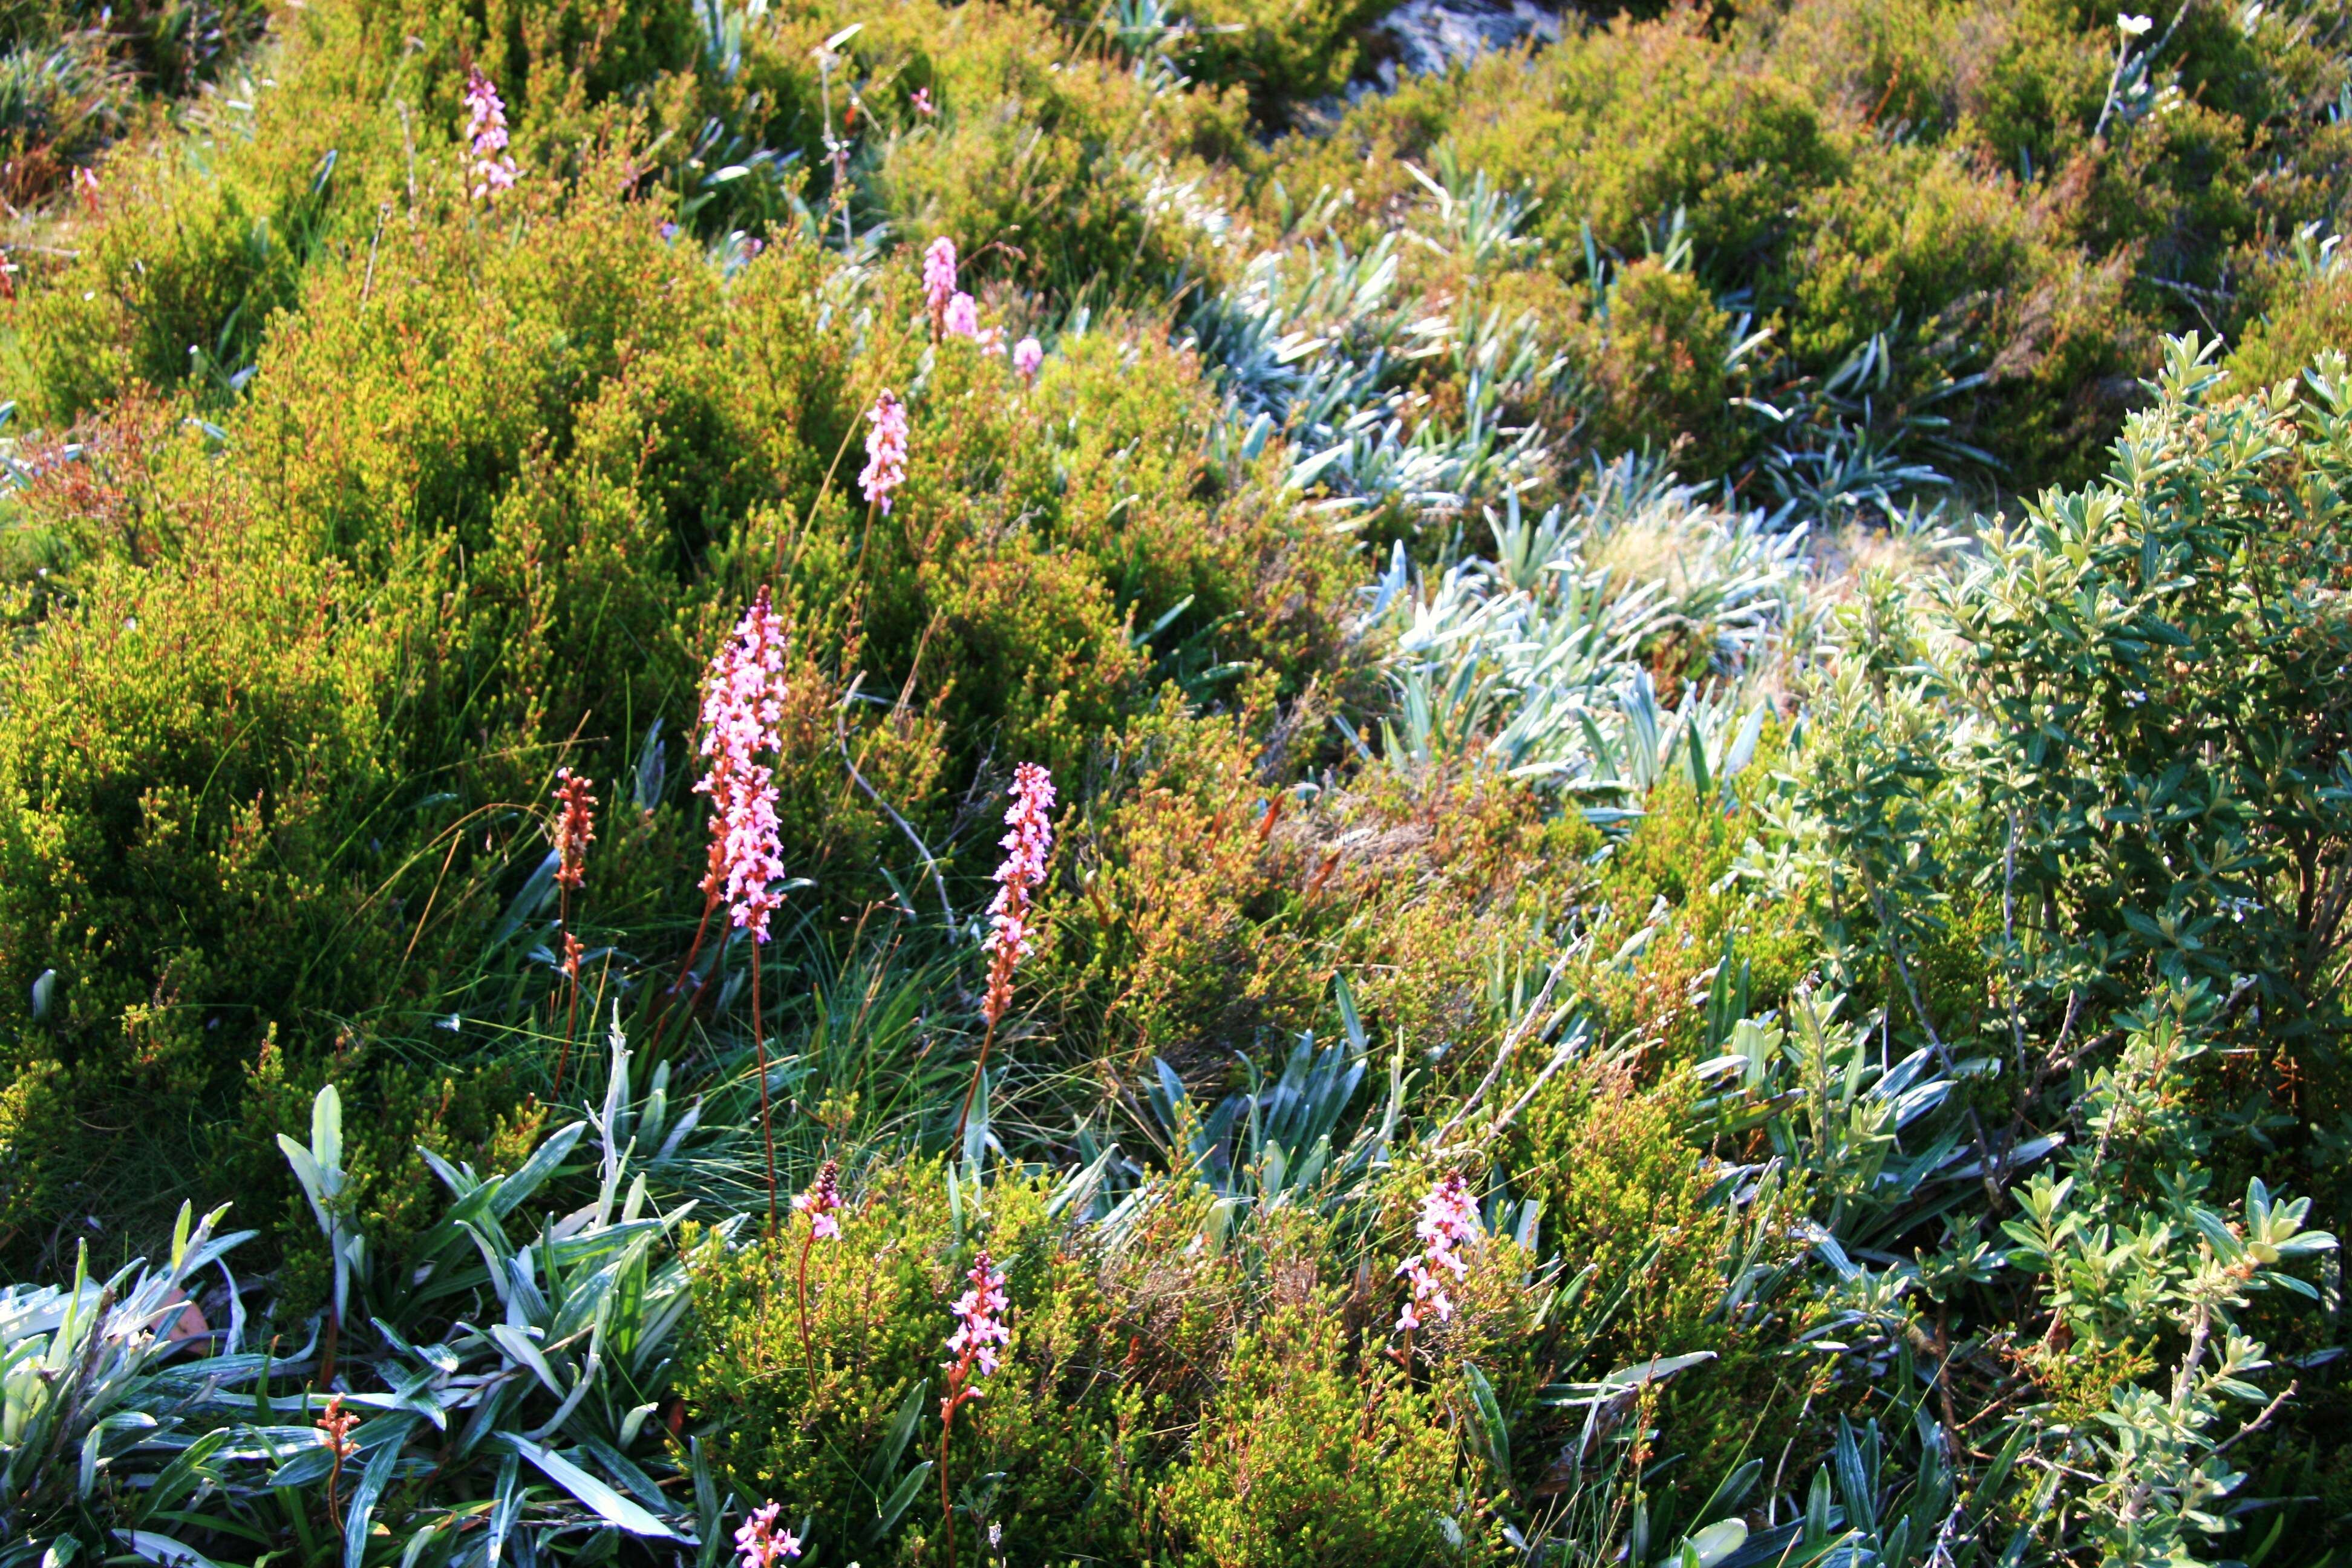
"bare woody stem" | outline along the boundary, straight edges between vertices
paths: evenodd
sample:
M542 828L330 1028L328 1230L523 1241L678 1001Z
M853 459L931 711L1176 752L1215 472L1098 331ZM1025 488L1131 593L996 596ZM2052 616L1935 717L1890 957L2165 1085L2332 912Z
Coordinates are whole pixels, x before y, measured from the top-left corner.
M559 925L565 942L566 965L570 986L566 1030L563 1045L560 1052L553 1080L553 1095L561 1097L568 1058L575 1036L580 987L576 964L569 962L571 931L568 915L570 888L567 883L559 893Z
M997 1022L991 1018L984 1035L982 1048L975 1063L973 1073L961 1109L952 1142L951 1155L954 1148L960 1148L962 1142L969 1116L973 1106L992 1041Z
M339 1437L331 1438L331 1472L326 1496L327 1510L331 1527L340 1533L343 1530L338 1493L343 1460L342 1440Z
M951 1390L949 1405L943 1413L939 1468L944 1530L944 1562L947 1568L954 1568L956 1554L952 1501L950 1489L948 1458L953 1415L960 1401L960 1392Z
M719 895L715 889L706 894L706 904L694 939L677 976L664 995L673 1000L684 986L700 952L711 917L719 903ZM670 1001L666 1001L660 1013L656 1016L652 1038L647 1048L649 1055L658 1049L670 1016ZM698 996L700 989L698 985L695 994Z
M764 1044L764 1023L761 1002L761 943L755 935L752 942L751 968L751 1002L754 1023L756 1057L760 1081L761 1116L765 1153L769 1218L768 1232L772 1240L777 1233L777 1179L770 1099L768 1065Z
M813 1394L816 1380L808 1316L807 1293L807 1272L809 1258L815 1237L814 1219L813 1215L809 1233L804 1238L799 1259L797 1283L797 1297L800 1322L809 1381Z

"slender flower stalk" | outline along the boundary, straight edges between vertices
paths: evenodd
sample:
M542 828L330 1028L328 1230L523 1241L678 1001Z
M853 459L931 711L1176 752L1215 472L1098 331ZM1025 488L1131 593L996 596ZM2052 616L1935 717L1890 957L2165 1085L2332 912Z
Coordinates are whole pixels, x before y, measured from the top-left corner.
M1025 337L1017 343L1012 352L1012 363L1015 373L1021 376L1027 386L1034 388L1044 357L1042 347L1037 339L1032 336Z
M1410 1370L1412 1333L1425 1321L1424 1311L1444 1322L1452 1320L1455 1307L1445 1292L1448 1278L1457 1282L1467 1275L1468 1263L1463 1250L1474 1244L1480 1233L1475 1207L1464 1177L1457 1171L1437 1182L1423 1198L1415 1233L1423 1244L1420 1253L1400 1264L1397 1273L1411 1279L1411 1293L1395 1327L1404 1335L1402 1360Z
M710 771L696 788L712 795L715 832L721 832L721 888L733 925L752 937L751 1001L769 1194L769 1230L772 1237L777 1226L775 1167L760 973L772 911L782 902L773 885L783 879L772 771L757 759L781 748L782 628L763 586L715 666L704 705L704 754L711 759Z
M955 1562L953 1509L949 1479L949 1446L953 1419L963 1405L982 1397L976 1380L992 1375L999 1364L998 1346L1010 1345L1010 1331L1003 1319L1008 1308L1004 1277L984 1247L967 1276L969 1287L951 1307L959 1325L945 1343L955 1358L942 1365L947 1374L946 1393L940 1403L942 1424L939 1466L945 1537L945 1563L951 1568Z
M558 866L554 879L559 889L559 921L563 945L562 970L569 983L566 1033L554 1076L554 1092L561 1095L569 1053L575 1037L580 992L579 967L584 949L572 931L568 911L572 895L584 885L584 852L594 837L594 809L598 802L591 792L593 781L583 775L575 775L569 767L558 771L555 795L559 806L556 834Z
M778 1527L779 1505L772 1501L751 1512L734 1535L738 1568L774 1568L778 1563L801 1556L803 1542L791 1530Z
M804 1352L812 1388L814 1382L813 1346L809 1328L807 1297L807 1272L810 1252L816 1240L838 1240L841 1231L836 1215L842 1206L837 1182L839 1167L836 1160L825 1160L810 1189L793 1197L793 1209L809 1216L810 1228L802 1247L798 1268L798 1305Z
M992 960L982 1009L986 1026L982 1049L956 1125L955 1142L961 1144L997 1026L1011 1003L1014 970L1021 959L1031 954L1030 919L1036 891L1042 883L1054 837L1049 815L1056 795L1047 769L1026 762L1017 766L1012 792L1013 802L1003 819L1011 830L1000 842L1007 855L994 876L1000 889L991 906L992 928L982 945Z
M707 900L698 929L671 994L683 991L719 905L726 904L730 922L752 937L752 1005L768 1177L771 1236L777 1222L776 1184L761 988L761 953L769 935L769 917L783 901L774 884L783 879L772 770L759 759L780 750L782 710L787 689L782 673L785 634L764 585L716 656L706 678L701 716L706 773L694 788L711 801L706 873L698 884Z
M509 151L509 134L503 101L488 77L477 67L471 68L463 98L468 111L467 131L474 160L470 169L473 200L487 201L513 186L518 172Z
M331 1451L331 1466L326 1501L331 1523L339 1533L343 1529L338 1495L341 1472L344 1463L354 1452L356 1446L350 1435L362 1420L358 1414L345 1412L342 1407L342 1394L335 1394L329 1397L323 1413L314 1425L320 1433L321 1441Z
M873 425L866 440L868 461L858 480L871 510L877 507L885 516L891 511L893 492L905 483L908 427L905 407L887 388L880 392L865 416Z
M923 286L935 341L942 334L946 310L957 291L958 275L957 248L951 237L941 236L933 240L926 249L923 259Z

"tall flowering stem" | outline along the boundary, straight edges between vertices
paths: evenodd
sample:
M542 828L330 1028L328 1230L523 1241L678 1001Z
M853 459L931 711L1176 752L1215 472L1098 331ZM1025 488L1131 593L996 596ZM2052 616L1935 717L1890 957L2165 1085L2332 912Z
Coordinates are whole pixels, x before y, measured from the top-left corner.
M509 134L503 102L493 83L478 67L471 68L463 98L468 112L467 131L474 160L470 169L472 199L484 202L512 187L518 170L508 151Z
M561 1094L569 1053L575 1037L580 990L579 969L583 949L570 926L569 907L572 895L584 885L584 852L593 839L594 809L598 802L591 792L593 781L583 775L575 775L569 767L558 771L555 796L559 809L556 832L557 869L555 879L559 890L559 921L563 946L562 968L570 985L566 1033L554 1076L554 1092Z
M800 1253L797 1281L800 1324L812 1388L814 1383L814 1355L808 1321L807 1272L810 1251L817 1240L838 1240L841 1228L836 1215L842 1205L838 1186L838 1162L829 1159L824 1163L811 1189L793 1197L793 1209L809 1217L810 1225Z
M922 279L926 301L935 341L942 334L948 307L957 292L958 276L957 247L950 237L940 236L930 243L924 253Z
M956 1559L952 1501L949 1478L949 1447L954 1416L963 1405L982 1397L977 1380L992 1375L999 1365L998 1347L1010 1344L1010 1330L1003 1320L1008 1309L1004 1277L986 1249L982 1250L967 1277L969 1287L951 1307L959 1325L945 1343L955 1359L942 1364L947 1374L946 1392L940 1403L942 1426L939 1466L945 1538L945 1563L952 1568Z
M1455 1307L1445 1292L1447 1284L1465 1278L1469 1267L1465 1252L1480 1236L1476 1209L1465 1179L1457 1171L1437 1182L1423 1198L1415 1230L1422 1250L1400 1265L1397 1273L1409 1279L1412 1291L1395 1326L1404 1336L1402 1360L1410 1372L1412 1336L1429 1313L1441 1322L1452 1320Z
M725 903L730 922L752 937L752 1005L768 1180L771 1235L777 1222L776 1182L761 989L761 949L768 939L770 916L783 901L774 884L783 879L772 770L760 759L779 751L782 704L787 689L782 675L785 631L763 586L713 659L706 677L701 713L706 773L694 787L711 800L706 873L698 884L706 898L700 922L671 994L684 990L715 914Z
M1056 795L1047 769L1026 762L1017 766L1012 792L1013 802L1003 819L1011 830L1000 842L1006 855L994 877L1000 887L990 910L992 927L983 945L991 961L982 1009L987 1029L956 1127L955 1142L961 1144L998 1025L1010 1005L1015 967L1033 950L1030 924L1035 893L1043 882L1054 836L1049 816Z

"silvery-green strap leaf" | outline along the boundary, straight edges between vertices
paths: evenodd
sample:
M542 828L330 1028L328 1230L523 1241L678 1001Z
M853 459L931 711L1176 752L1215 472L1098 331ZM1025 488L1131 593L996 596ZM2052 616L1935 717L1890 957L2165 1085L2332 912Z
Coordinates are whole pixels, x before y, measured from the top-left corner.
M139 1557L169 1568L220 1568L219 1564L168 1536L156 1532L133 1530L118 1530L113 1532Z
M425 1551L436 1542L445 1532L457 1527L458 1521L449 1519L436 1521L419 1529L411 1537L401 1558L401 1568L413 1568Z
M104 1417L94 1425L86 1436L81 1447L77 1494L84 1499L89 1498L94 1490L97 1470L106 1441L112 1434L134 1430L152 1430L159 1425L155 1417L143 1412L122 1412Z
M879 1505L875 1521L866 1530L867 1542L879 1543L896 1525L923 1489L923 1484L934 1469L935 1460L925 1459L909 1471L888 1499Z
M614 1526L644 1538L677 1539L674 1532L647 1511L575 1464L517 1434L499 1434L500 1441L530 1461L571 1495Z
M326 1191L328 1196L337 1195L341 1187L342 1142L342 1110L338 1089L331 1081L321 1087L314 1100L312 1110L311 1151L328 1184Z
M159 1510L175 1510L182 1499L203 1482L219 1480L221 1472L214 1461L226 1449L234 1432L225 1426L202 1435L158 1475L139 1503L140 1517L152 1519Z
M549 1137L520 1169L499 1184L498 1191L489 1206L492 1214L502 1218L552 1176L587 1131L586 1121L573 1121Z
M538 1347L522 1330L505 1324L495 1324L488 1329L489 1334L509 1359L529 1367L557 1398L563 1398L565 1391Z
M407 1436L419 1421L411 1415L397 1435L383 1442L370 1458L348 1505L344 1536L344 1568L362 1568L373 1510L400 1458Z
M485 1562L493 1568L500 1563L505 1541L528 1500L520 1484L520 1455L509 1451L502 1459L499 1474L485 1552Z
M1463 1363L1465 1380L1480 1425L1473 1430L1485 1450L1485 1458L1507 1484L1512 1469L1507 1426L1488 1377L1474 1363Z

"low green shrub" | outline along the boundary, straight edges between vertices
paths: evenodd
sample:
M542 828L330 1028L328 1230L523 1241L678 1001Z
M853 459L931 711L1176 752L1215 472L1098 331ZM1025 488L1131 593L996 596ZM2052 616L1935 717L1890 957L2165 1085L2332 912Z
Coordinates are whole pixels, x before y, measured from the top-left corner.
M1305 1301L1278 1310L1239 1341L1188 1460L1166 1483L1168 1519L1190 1542L1178 1562L1207 1568L1339 1568L1346 1563L1388 1568L1481 1555L1450 1547L1458 1537L1455 1439L1438 1421L1429 1397L1381 1371L1365 1380L1351 1370L1328 1302Z
M1150 1430L1116 1372L1119 1344L1085 1242L1049 1217L1041 1187L1003 1180L951 1202L946 1167L919 1163L877 1169L849 1184L840 1239L811 1243L804 1220L776 1238L738 1249L694 1249L698 1326L681 1363L679 1388L717 1468L744 1499L782 1500L788 1515L815 1520L814 1538L880 1562L933 1561L944 1551L940 1504L943 1459L948 1493L969 1513L960 1531L967 1549L993 1525L1031 1562L1133 1552L1144 1498L1135 1464ZM1007 1277L1013 1333L1000 1372L981 1381L982 1397L960 1412L943 1449L939 1408L944 1343L956 1323L949 1309L982 1247Z

